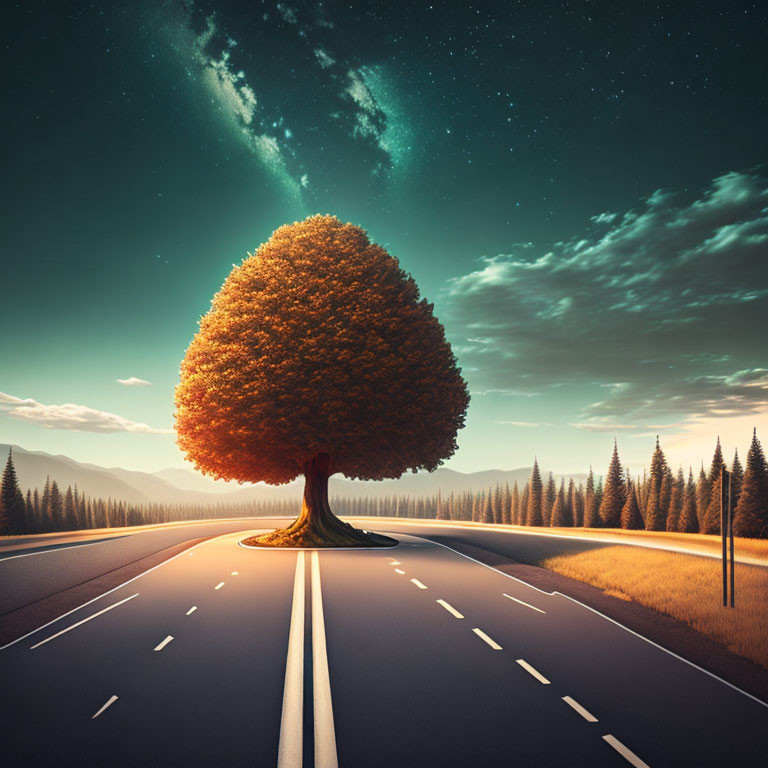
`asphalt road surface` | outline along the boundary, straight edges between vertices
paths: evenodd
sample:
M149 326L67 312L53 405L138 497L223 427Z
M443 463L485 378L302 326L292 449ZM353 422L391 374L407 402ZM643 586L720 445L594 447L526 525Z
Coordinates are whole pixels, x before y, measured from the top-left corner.
M3 724L2 766L315 766L326 768L437 766L764 766L768 707L592 611L560 595L549 595L426 539L398 534L399 546L390 549L309 552L257 550L240 547L243 531L208 540L0 650L0 720ZM50 560L53 554L18 558L3 564Z

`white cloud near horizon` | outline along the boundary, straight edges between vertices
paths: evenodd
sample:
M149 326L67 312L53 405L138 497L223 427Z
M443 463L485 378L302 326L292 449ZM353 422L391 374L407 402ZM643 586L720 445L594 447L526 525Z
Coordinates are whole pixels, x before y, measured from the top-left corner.
M142 423L135 422L115 414L90 408L88 406L66 403L59 405L47 405L30 398L19 398L0 391L0 411L6 412L10 417L50 429L68 430L81 432L106 433L126 432L142 434L172 434L174 430L154 428Z
M135 377L131 377L126 379L117 379L116 382L124 386L133 387L140 387L151 386L151 382Z
M727 172L693 198L658 190L632 210L598 214L572 239L540 248L529 243L513 246L508 253L482 258L479 269L450 281L446 295L446 323L460 361L476 391L503 389L547 393L557 386L594 387L600 394L579 407L574 426L591 431L611 431L704 417L727 417L763 413L768 404L768 376L764 330L768 311L768 177L757 172Z

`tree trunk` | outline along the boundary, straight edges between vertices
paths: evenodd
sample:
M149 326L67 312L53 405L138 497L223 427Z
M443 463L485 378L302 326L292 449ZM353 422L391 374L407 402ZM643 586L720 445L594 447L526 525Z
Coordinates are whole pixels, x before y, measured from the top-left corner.
M288 527L246 541L258 546L293 547L363 547L392 546L397 542L387 537L357 529L336 517L330 508L328 500L328 479L330 475L330 456L326 453L320 453L304 464L305 485L301 512L295 521Z

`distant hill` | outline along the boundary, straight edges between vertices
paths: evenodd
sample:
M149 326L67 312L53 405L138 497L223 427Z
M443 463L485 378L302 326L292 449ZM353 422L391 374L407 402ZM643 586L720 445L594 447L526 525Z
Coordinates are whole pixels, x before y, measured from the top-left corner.
M64 489L69 485L76 486L88 496L117 499L135 503L182 503L205 504L239 503L253 501L300 499L303 485L301 479L284 486L268 486L264 484L242 485L213 480L191 470L172 468L153 473L141 472L77 462L63 455L53 455L40 451L28 451L14 444L13 449L14 461L22 490L35 487L42 489L48 476ZM426 496L436 494L439 488L443 495L484 490L497 484L517 482L522 488L532 471L528 467L510 470L489 470L472 473L463 473L442 467L432 473L408 473L396 480L372 481L353 481L338 477L331 477L329 490L332 497L345 498L368 495L374 497L397 495ZM10 445L0 443L0 471L4 465ZM586 475L554 475L557 481L564 477L567 483L571 476L577 483L586 481ZM541 472L546 483L548 472Z

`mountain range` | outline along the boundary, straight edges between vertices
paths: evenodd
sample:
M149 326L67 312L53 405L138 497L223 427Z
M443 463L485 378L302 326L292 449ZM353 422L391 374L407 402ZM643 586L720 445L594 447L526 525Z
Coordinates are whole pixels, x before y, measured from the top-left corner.
M152 473L115 468L107 468L40 451L28 451L17 445L0 444L0 465L4 467L9 448L13 448L13 459L20 486L25 494L28 488L43 488L47 477L54 479L62 490L71 485L92 498L110 498L138 504L157 503L220 504L260 501L300 499L303 485L301 478L284 486L270 486L262 483L241 485L231 482L215 481L195 471L181 468L171 468ZM522 487L530 476L531 467L508 470L488 470L471 473L464 473L442 467L433 472L408 473L396 480L372 481L353 481L337 477L330 478L330 497L343 498L366 496L380 497L392 495L429 496L440 491L443 495L482 490L500 484L517 482ZM586 475L555 475L556 481L574 479L575 483L585 482ZM548 472L541 472L546 481Z

